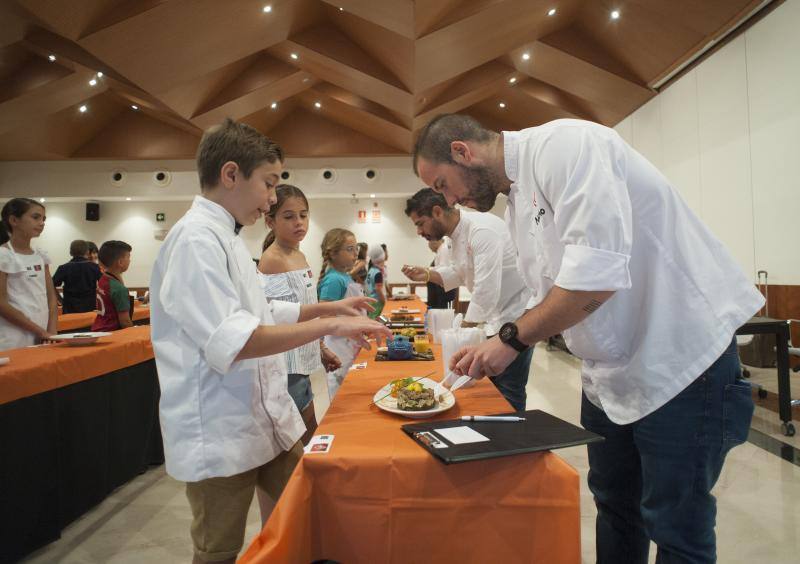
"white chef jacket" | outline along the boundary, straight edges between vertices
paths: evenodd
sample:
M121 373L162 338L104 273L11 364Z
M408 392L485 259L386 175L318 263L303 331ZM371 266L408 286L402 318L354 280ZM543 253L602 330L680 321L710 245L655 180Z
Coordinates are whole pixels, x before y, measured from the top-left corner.
M595 123L578 120L559 120L518 132L504 132L505 169L512 183L505 217L519 252L521 273L534 294L530 307L542 301L554 284L567 290L616 291L612 298L582 322L564 332L567 346L582 361L582 385L588 399L619 425L637 421L672 399L711 365L730 344L735 331L763 305L763 299L722 244L694 214L663 175L655 167L623 141L615 131Z
M452 264L452 242L450 238L446 236L444 236L440 245L435 254L434 262L434 266L444 266Z
M523 313L531 295L524 282L517 267L516 252L507 227L499 217L489 213L467 212L460 209L460 221L449 236L452 242L451 264L443 266L436 266L432 269L441 275L445 292L463 285L471 292L471 299L464 320L473 323L485 322L486 335L495 335L504 323L517 320Z
M306 432L302 419L287 390L285 364L281 354L254 359L234 360L258 325L297 322L300 304L265 300L253 261L243 241L235 234L235 220L224 208L198 195L191 208L171 229L154 264L151 280L151 334L161 390L160 413L167 472L178 480L193 481L234 475L262 465L293 445Z
M47 294L46 272L45 267L52 263L49 257L43 250L37 249L30 255L15 252L10 242L0 245L0 271L7 274L6 284L8 303L45 330L48 326L50 312ZM38 338L32 333L21 328L0 316L0 351L34 345Z

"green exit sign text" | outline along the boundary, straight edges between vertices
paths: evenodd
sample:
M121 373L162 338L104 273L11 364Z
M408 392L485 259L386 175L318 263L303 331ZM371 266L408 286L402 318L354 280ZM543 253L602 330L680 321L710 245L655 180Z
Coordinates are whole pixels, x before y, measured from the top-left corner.
M164 222L165 220L165 214L163 213L156 213L156 221L159 222Z

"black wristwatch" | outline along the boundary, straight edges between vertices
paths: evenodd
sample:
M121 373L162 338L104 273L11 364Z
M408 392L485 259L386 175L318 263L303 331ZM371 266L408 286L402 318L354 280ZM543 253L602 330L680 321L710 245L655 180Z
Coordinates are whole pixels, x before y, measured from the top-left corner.
M517 326L512 322L507 322L501 326L498 336L502 342L511 346L520 353L525 351L530 347L523 343L517 338L518 332Z

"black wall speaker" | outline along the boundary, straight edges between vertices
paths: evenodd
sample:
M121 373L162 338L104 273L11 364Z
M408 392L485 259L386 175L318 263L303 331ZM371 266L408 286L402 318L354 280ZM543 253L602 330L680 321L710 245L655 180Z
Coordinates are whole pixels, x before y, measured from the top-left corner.
M99 203L95 203L89 202L91 203L86 203L86 214L85 216L87 221L99 221L100 217L100 207Z

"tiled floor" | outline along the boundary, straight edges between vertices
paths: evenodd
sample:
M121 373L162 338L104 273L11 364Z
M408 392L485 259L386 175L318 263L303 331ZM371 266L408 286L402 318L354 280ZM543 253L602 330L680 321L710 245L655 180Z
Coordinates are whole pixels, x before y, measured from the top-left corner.
M156 468L133 480L65 530L61 539L32 555L26 562L37 563L158 563L189 562L192 554L188 534L190 513L182 485L167 476L162 468ZM718 498L717 534L720 564L766 562L773 564L798 562L800 551L800 468L747 442L731 452L715 491ZM548 352L541 346L535 353L528 388L528 406L548 411L566 420L577 423L579 419L580 382L578 361L563 352ZM560 455L581 474L582 552L584 562L594 562L594 528L595 508L586 484L588 465L585 447L560 450ZM757 407L753 427L800 448L799 438L789 439L781 435L776 414ZM319 417L327 408L327 393L323 377L320 373L312 378ZM775 389L774 371L756 369L751 377L771 390ZM260 530L260 520L255 502L249 514L246 543ZM800 390L795 389L795 397L800 397Z

